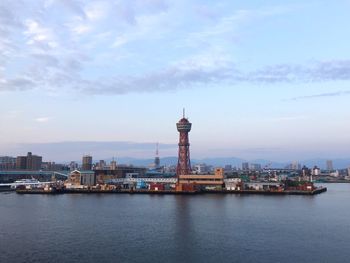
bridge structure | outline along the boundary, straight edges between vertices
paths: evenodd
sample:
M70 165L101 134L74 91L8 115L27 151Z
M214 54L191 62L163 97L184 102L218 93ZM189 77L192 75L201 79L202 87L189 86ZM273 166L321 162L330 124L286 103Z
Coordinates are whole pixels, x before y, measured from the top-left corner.
M39 170L35 171L29 170L1 170L0 173L0 183L8 183L13 182L17 180L24 179L31 179L33 178L38 180L45 181L51 180L52 176L53 177L60 180L64 180L69 177L68 176L70 172L71 171L47 171Z

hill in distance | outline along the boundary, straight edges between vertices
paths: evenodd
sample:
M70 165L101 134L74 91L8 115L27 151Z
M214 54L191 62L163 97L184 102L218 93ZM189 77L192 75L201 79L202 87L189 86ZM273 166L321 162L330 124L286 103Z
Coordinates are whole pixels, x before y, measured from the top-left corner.
M290 163L286 162L277 162L263 159L247 160L235 157L222 157L218 158L211 158L195 159L191 159L191 163L192 165L204 163L208 165L223 167L226 165L231 165L234 167L241 168L243 162L261 164L262 167L269 165L269 167L276 168L284 168ZM137 166L148 166L154 163L154 158L142 159L127 157L122 157L117 159L118 164L125 164ZM302 165L305 165L310 168L314 167L315 165L322 169L326 169L326 163L327 159L319 158L314 159L305 160L298 162ZM342 169L350 167L350 159L334 159L333 162L334 169ZM160 159L162 165L168 166L177 164L177 157L165 157ZM111 161L111 159L106 159L107 163Z

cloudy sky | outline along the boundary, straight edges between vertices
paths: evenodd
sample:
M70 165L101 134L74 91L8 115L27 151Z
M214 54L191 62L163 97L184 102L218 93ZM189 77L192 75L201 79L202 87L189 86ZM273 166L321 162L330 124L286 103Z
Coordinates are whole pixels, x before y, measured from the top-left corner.
M46 145L71 142L116 142L115 155L149 157L154 155L154 147L131 147L131 145L154 145L158 140L163 150L162 155L175 156L178 137L175 124L181 116L183 106L193 126L190 136L192 157L234 156L251 159L297 160L316 157L339 158L350 156L350 40L349 35L350 15L350 1L295 0L291 1L222 1L184 0L172 1L162 0L94 1L62 0L0 0L0 155L19 154L32 149L38 142ZM63 159L47 149L43 154L45 159ZM101 158L108 158L102 154L106 143L100 143L100 149L92 148L90 154L98 150ZM124 145L130 145L130 152Z

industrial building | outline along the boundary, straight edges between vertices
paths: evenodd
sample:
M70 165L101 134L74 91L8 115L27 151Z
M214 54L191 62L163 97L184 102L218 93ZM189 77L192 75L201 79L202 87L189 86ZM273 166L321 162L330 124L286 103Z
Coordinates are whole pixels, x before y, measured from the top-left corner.
M129 175L140 178L145 177L147 169L143 167L124 166L120 165L114 169L97 169L93 171L96 175L96 180L98 184L103 184L107 182L110 182L111 180L121 178L125 178Z
M96 185L96 176L94 171L89 170L85 171L84 170L78 171L80 170L75 170L71 172L66 183L66 187L71 188L71 187L88 186L92 186Z
M208 174L202 175L192 175L194 174L186 175L179 175L178 178L178 184L193 184L200 187L202 189L207 189L214 188L221 189L224 185L224 169L222 168L216 168L215 171L214 175L210 174L209 176Z

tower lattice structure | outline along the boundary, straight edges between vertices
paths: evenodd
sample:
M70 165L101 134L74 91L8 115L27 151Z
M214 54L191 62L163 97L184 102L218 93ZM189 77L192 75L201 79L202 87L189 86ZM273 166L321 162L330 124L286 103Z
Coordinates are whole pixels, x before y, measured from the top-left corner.
M189 133L191 129L191 125L192 125L185 116L185 110L183 113L183 118L179 120L179 122L175 125L177 125L177 129L179 133L179 144L178 157L177 172L176 170L177 176L182 175L190 174L191 172L190 156L189 145L190 147L188 133Z

